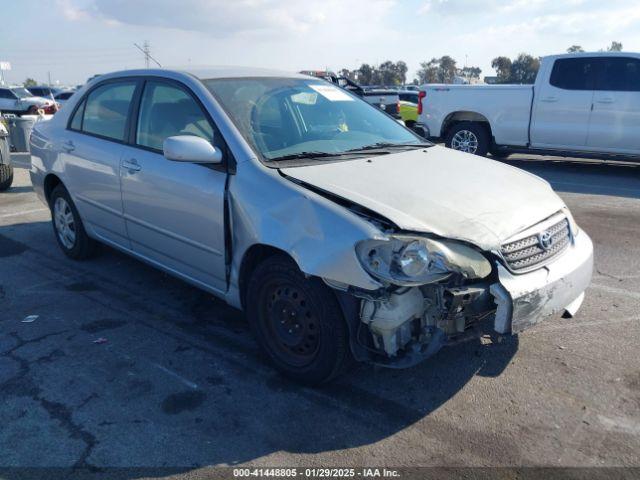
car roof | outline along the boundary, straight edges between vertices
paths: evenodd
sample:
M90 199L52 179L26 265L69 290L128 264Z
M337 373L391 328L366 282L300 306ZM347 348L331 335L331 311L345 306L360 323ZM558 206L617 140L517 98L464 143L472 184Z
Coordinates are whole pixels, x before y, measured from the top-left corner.
M201 80L223 78L279 77L308 79L310 76L284 71L271 69L251 67L223 66L216 66L214 67L188 67L184 68L180 67L148 69L124 70L101 75L95 79L101 81L105 79L129 76L172 76L172 74L188 74Z
M598 52L577 52L554 55L545 56L544 58L552 59L565 58L595 57L629 57L640 58L640 53L634 52L628 52L606 51L602 51Z

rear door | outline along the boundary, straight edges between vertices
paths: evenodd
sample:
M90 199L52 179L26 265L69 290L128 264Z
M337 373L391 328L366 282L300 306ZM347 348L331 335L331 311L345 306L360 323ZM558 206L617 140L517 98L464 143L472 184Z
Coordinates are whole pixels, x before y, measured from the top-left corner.
M123 208L120 187L120 164L128 129L133 97L139 82L132 79L120 79L99 84L89 92L76 108L72 115L64 135L60 138L56 148L65 170L64 182L72 197L87 228L104 241L129 248L123 215Z
M18 109L17 104L17 98L11 90L7 88L0 88L0 112L14 112Z
M121 169L121 180L125 219L132 250L164 268L169 270L198 285L221 292L226 290L224 215L225 184L227 175L224 165L214 166L167 160L163 155L163 142L168 137L178 135L195 135L207 139L225 152L224 143L211 118L192 92L185 86L177 82L160 79L151 79L145 82L132 131L132 145L125 147Z
M575 58L560 58L555 60L550 76L549 81L542 82L540 88L535 91L534 106L531 127L531 143L533 147L540 148L583 150L587 149L587 139L594 93L595 73L597 61L597 57L579 57Z
M604 57L600 59L595 91L587 144L590 150L617 153L640 154L640 59L631 57L614 56L616 57Z

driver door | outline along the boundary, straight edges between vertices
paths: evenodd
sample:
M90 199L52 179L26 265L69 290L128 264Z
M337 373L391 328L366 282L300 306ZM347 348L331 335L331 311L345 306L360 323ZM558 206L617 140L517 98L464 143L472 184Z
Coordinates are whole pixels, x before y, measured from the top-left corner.
M133 251L164 268L200 286L220 292L226 291L224 224L224 204L226 169L221 166L211 166L167 160L163 155L162 146L165 138L177 135L196 135L216 144L220 149L222 140L209 116L188 89L182 85L168 80L147 80L144 86L137 115L133 145L125 147L121 167L121 184L125 222Z

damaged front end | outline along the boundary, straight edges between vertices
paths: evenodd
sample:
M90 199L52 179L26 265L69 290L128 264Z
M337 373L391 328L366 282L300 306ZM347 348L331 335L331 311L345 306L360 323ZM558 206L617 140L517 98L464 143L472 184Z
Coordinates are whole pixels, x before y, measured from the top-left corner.
M386 239L362 241L356 248L362 267L385 286L374 292L342 287L342 301L349 297L353 303L351 335L352 350L356 359L394 368L404 368L414 365L435 354L444 346L489 334L505 334L518 333L548 316L563 311L573 314L579 307L591 277L593 251L591 240L582 231L579 236L571 235L571 243L553 260L520 274L510 271L495 254L485 253L460 242L405 235L392 235ZM335 288L340 286L327 282Z

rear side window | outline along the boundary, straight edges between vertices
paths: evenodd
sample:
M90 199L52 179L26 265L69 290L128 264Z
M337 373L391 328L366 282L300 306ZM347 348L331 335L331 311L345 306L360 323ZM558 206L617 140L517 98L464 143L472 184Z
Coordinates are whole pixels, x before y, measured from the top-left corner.
M91 92L85 101L81 130L83 132L119 141L124 141L128 114L136 86L135 81L127 82L109 83L98 87ZM73 118L72 129L76 123L76 118ZM76 116L82 109L77 110Z
M593 90L595 86L595 73L598 58L585 57L587 58L575 58L559 59L555 61L550 79L550 84L558 88L569 90Z
M0 98L11 99L15 99L15 96L10 90L6 89L0 89Z
M606 91L621 91L636 92L640 91L640 60L635 58L615 57L602 58L596 89Z
M162 151L164 140L170 136L183 135L192 135L201 137L212 143L214 136L214 132L212 126L200 106L189 93L179 87L166 83L150 81L146 84L142 98L136 134L136 141L138 145Z
M416 104L417 106L418 102L418 95L417 93L413 94L414 93L400 93L398 98L402 101L410 102Z

